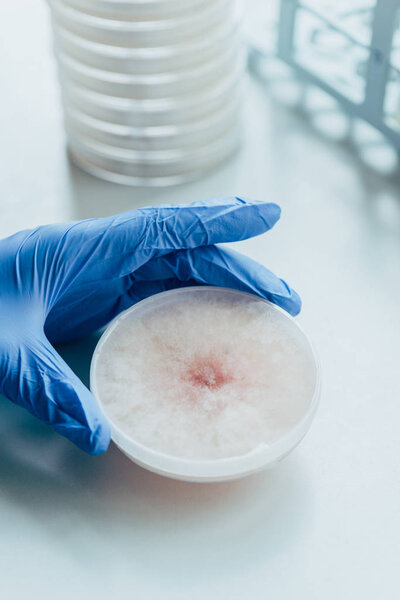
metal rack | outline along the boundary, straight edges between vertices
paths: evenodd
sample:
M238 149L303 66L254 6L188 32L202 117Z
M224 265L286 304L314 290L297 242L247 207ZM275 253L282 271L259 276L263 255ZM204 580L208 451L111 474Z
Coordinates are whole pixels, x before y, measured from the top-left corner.
M351 3L332 2L311 0L280 0L276 29L276 39L274 54L292 68L301 79L320 88L337 100L346 113L363 119L378 129L400 150L400 36L399 32L400 0L355 0ZM267 57L267 51L257 44L250 44L249 64L252 72L260 74L262 61Z

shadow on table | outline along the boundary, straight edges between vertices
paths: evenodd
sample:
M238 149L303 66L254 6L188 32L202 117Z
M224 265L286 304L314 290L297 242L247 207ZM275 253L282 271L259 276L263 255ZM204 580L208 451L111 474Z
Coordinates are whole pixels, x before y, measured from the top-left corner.
M178 577L194 581L202 575L202 569L213 570L217 567L216 578L233 569L251 569L260 562L266 563L301 536L307 528L312 510L312 500L304 467L297 458L288 458L279 468L236 481L212 484L196 484L170 480L148 472L134 464L112 445L106 454L96 457L86 455L22 409L0 397L0 426L2 435L0 449L0 490L3 497L26 516L57 545L76 559L87 562L87 569L110 568L110 557L104 553L104 546L112 545L114 561L131 560L150 573L155 562L158 566L158 577L167 581ZM90 360L96 340L95 336L78 342L65 345L59 351L83 380L87 383Z
M74 164L69 157L67 165L71 204L71 218L78 219L105 216L145 206L164 204L188 203L213 197L226 196L234 188L235 176L237 172L240 159L240 152L226 162L207 173L200 179L176 186L164 187L135 187L111 183L86 173Z

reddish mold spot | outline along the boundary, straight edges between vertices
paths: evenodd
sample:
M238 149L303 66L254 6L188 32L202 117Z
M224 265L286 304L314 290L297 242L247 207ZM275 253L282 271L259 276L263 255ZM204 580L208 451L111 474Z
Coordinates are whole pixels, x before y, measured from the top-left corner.
M233 380L233 375L225 369L221 360L211 355L204 357L198 357L191 361L187 367L184 374L184 379L196 387L207 388L214 391L220 388Z

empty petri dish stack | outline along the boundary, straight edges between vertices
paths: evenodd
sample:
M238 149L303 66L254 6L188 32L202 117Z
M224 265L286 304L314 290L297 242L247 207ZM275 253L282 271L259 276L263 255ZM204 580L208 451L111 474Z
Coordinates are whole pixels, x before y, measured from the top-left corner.
M104 179L124 184L157 186L172 185L192 179L217 166L234 153L240 142L240 83L244 62L238 36L235 0L49 0L69 152L74 162L87 171Z

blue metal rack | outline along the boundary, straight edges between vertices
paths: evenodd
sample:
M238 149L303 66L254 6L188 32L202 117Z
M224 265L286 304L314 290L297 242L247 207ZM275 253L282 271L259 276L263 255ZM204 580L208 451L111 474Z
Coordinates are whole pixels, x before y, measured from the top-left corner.
M398 42L398 25L400 10L400 0L365 0L364 4L347 2L341 9L331 11L324 9L324 3L310 0L280 0L279 15L276 24L276 46L274 54L292 68L301 79L320 88L336 99L347 113L363 119L378 129L400 150L400 65L397 61L396 54ZM266 72L261 67L266 55L266 50L256 44L251 44L249 62L251 71L258 74ZM347 82L347 90L342 84L340 74L340 59L344 64L351 62L351 54L355 55L353 74L355 79ZM331 52L330 63L336 70L336 77L332 77L319 60L321 52L327 55ZM329 44L324 47L324 37L334 36L341 41L341 49L329 48ZM311 24L302 35L301 24L308 19ZM304 44L308 45L308 50L304 51Z

